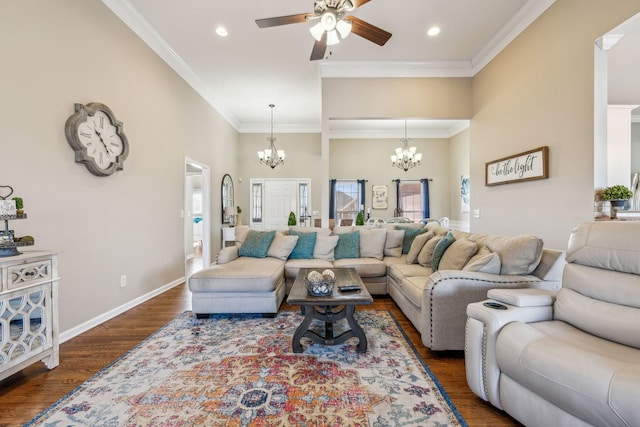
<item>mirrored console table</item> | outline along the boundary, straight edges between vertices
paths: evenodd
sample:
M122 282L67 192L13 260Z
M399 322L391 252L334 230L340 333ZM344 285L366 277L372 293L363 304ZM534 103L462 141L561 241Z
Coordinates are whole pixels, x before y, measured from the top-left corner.
M59 364L58 285L58 276L57 253L50 251L25 251L21 254L0 259L0 380L5 378L40 360L51 370Z

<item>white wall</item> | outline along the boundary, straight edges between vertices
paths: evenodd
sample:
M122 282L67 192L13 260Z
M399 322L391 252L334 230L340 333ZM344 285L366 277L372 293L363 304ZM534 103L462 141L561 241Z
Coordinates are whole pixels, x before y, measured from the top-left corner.
M0 171L0 185L11 185L24 200L28 219L11 223L17 235L33 234L37 245L29 249L52 249L60 252L60 325L63 332L182 278L184 274L183 219L179 216L184 204L184 156L209 165L212 172L212 188L219 188L223 163L226 171L235 172L237 134L229 124L183 81L150 49L98 0L38 1L40 0L2 1L0 16L0 55L3 65L0 69L0 141L3 161ZM122 170L109 177L96 177L74 159L74 154L64 135L65 120L74 112L74 103L100 102L106 104L123 123L131 151ZM212 223L219 223L219 197L212 197ZM127 275L127 287L120 288L120 275ZM219 230L211 240L219 246Z

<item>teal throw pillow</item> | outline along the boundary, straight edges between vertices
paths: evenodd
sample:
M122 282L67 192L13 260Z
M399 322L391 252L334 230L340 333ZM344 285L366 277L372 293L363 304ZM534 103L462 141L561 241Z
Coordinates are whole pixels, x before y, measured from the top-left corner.
M313 259L313 254L316 241L317 233L315 232L300 232L290 229L288 234L298 236L298 240L293 250L289 256L290 259Z
M338 235L339 237L337 245L334 251L334 255L335 259L354 258L360 258L360 235L359 230L355 232L347 233L342 233Z
M408 253L413 242L416 236L427 232L429 230L425 227L420 228L416 227L410 227L396 226L396 230L403 230L405 231L402 250L403 255Z
M432 268L433 272L437 271L442 257L445 252L450 245L456 240L452 232L449 231L446 236L439 240L434 249L432 260Z
M249 230L245 239L239 249L238 256L261 258L265 258L272 242L275 236L275 231L263 231Z

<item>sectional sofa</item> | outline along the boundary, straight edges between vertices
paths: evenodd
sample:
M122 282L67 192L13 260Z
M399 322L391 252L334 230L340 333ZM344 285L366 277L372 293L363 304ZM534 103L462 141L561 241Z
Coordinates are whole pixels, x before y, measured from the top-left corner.
M253 230L246 226L236 227L236 245L224 248L219 252L215 264L189 277L188 283L192 296L192 310L200 317L215 313L261 313L268 316L275 315L301 268L319 269L349 267L355 268L372 295L390 295L421 334L424 345L434 350L463 350L467 304L485 299L487 290L497 288L536 288L552 290L560 289L565 252L544 248L541 240L532 235L512 236L483 235L448 230L430 222L427 226L423 224L384 224L380 226L349 226L333 228L293 227L287 230Z

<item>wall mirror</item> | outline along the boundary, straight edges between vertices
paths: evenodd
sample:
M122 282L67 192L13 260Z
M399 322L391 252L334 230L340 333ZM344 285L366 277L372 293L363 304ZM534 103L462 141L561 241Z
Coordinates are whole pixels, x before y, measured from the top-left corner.
M221 190L222 204L221 202L223 224L229 224L232 219L232 215L226 215L226 208L234 206L234 190L232 178L229 174L225 174L222 179Z

